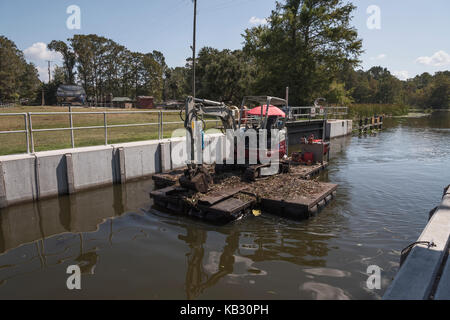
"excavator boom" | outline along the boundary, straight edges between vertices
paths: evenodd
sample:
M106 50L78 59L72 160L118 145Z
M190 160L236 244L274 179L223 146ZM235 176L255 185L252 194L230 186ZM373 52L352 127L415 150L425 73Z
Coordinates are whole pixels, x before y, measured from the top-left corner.
M184 125L187 131L188 138L186 139L187 149L191 151L187 163L188 168L185 170L184 175L180 179L180 185L186 188L197 192L206 193L210 184L212 183L212 177L199 161L201 164L195 164L195 138L196 136L194 130L195 123L203 121L203 128L205 129L205 123L202 118L205 115L219 118L222 122L223 128L237 130L236 122L232 110L223 103L204 99L195 99L192 97L188 97L186 101L185 112Z

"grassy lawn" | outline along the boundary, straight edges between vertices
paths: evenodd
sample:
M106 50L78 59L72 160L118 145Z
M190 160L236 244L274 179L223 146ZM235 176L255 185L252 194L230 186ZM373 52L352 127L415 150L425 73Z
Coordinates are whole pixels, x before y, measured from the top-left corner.
M108 128L108 144L158 139L158 112L153 113L117 114L107 114L107 125L136 124L155 123L157 124L137 127ZM36 152L41 151L71 148L71 136L70 131L54 131L50 132L35 132L33 135ZM135 109L130 110L98 108L73 108L73 127L81 127L104 126L104 114L82 114L88 112L121 111L139 111ZM26 153L26 138L25 133L16 133L14 134L0 134L0 155ZM32 115L32 121L33 129L65 128L70 126L70 118L66 113L59 115ZM74 139L76 147L92 146L105 144L105 133L103 128L99 129L90 129L74 130ZM0 109L0 114L38 112L68 112L68 107L17 107ZM24 118L20 116L0 116L0 131L25 130ZM163 129L164 138L170 138L174 130L184 128L182 123L164 124ZM163 114L163 122L181 122L178 111ZM207 129L216 127L216 122L207 122Z
M158 139L158 124L136 127L108 128L108 144ZM51 132L33 132L35 152L71 148L71 136L70 131L55 131ZM388 114L396 116L408 114L409 108L401 105L355 104L349 107L349 113L347 117L356 119L364 117L370 117L376 114ZM73 127L81 127L104 126L103 114L86 114L86 112L123 111L140 111L136 109L132 110L100 108L77 108L73 107ZM107 119L108 125L158 123L158 112L152 113L116 114L108 114ZM0 134L0 155L23 153L27 151L25 133L17 133L13 134ZM74 130L74 139L76 147L92 146L105 144L105 135L104 128L92 129ZM69 114L59 115L33 115L32 120L33 129L65 128L70 126ZM0 108L0 114L38 112L69 112L68 108L47 106L41 107L22 107ZM25 130L24 118L20 116L0 116L0 131ZM163 138L170 138L174 130L183 128L183 123L165 124L163 130ZM163 114L163 122L181 122L178 110ZM207 122L207 129L216 128L216 122Z

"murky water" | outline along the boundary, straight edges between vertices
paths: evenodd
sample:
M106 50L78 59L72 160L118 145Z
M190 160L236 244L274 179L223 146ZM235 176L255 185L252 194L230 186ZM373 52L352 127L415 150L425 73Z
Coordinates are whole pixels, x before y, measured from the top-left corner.
M387 119L386 129L376 136L343 138L333 141L333 153L330 166L320 179L340 184L337 199L316 217L308 221L296 222L265 214L260 217L252 217L224 226L213 226L197 221L152 210L148 194L153 186L152 181L142 181L39 202L9 208L0 212L0 299L21 298L68 298L219 299L379 299L398 270L400 250L417 239L427 222L428 211L440 202L443 188L450 183L450 113L443 112L427 118L409 119ZM73 292L66 289L66 267L78 263L82 270L82 290ZM382 267L382 289L373 291L366 288L367 268L370 264Z

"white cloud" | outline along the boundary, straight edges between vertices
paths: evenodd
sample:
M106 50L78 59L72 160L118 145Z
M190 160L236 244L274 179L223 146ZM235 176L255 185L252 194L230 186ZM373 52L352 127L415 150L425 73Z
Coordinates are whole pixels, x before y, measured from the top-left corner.
M382 60L387 58L387 55L383 53L381 54L380 54L375 57L370 58L370 60Z
M441 49L440 51L438 51L430 57L426 56L420 57L416 59L416 62L425 65L436 67L441 67L450 64L450 55Z
M48 80L48 68L43 67L39 66L36 67L38 71L39 77L40 80L43 81L47 82Z
M404 81L408 79L409 77L409 72L405 70L400 70L402 71L395 71L394 70L393 75L399 79Z
M249 23L253 25L262 25L267 24L268 20L264 18L258 18L253 16L253 17L250 18Z
M54 61L51 64L51 69L52 75L55 68L55 64L57 63L61 64L62 59L62 55L59 53L48 49L46 44L42 42L37 42L28 48L23 51L26 59L34 63L38 71L39 77L43 82L48 82L48 66L46 60Z
M44 60L54 60L61 61L62 57L60 53L52 51L48 49L46 44L42 42L37 42L32 45L32 46L28 48L23 51L26 58L32 61L37 62Z

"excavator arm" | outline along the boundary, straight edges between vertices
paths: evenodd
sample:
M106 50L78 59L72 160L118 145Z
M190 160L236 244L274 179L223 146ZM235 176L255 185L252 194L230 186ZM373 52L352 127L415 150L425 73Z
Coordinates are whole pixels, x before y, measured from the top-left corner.
M198 192L206 193L210 184L212 183L212 178L202 164L195 164L195 139L196 135L194 131L196 123L203 121L203 130L206 126L202 116L210 116L219 118L221 120L223 128L236 130L237 127L233 111L223 103L204 99L195 99L192 97L188 97L185 106L185 112L184 125L187 131L188 138L186 140L187 146L187 150L190 150L189 158L187 162L188 167L180 179L180 185L188 189Z
M186 116L184 120L185 124L185 128L188 130L192 130L192 121L197 121L205 115L219 118L222 122L223 128L226 129L231 129L235 130L237 127L234 115L232 110L222 102L218 102L204 99L195 99L192 97L188 97L186 101L185 110Z

